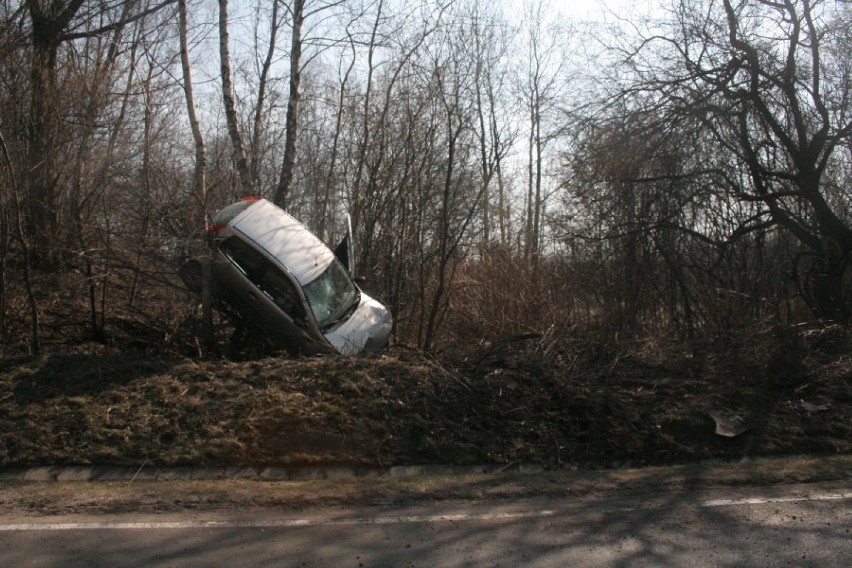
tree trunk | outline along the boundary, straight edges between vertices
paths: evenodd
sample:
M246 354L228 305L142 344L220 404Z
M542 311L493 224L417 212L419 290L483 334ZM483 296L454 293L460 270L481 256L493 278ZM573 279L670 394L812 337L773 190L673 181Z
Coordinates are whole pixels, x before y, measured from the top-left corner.
M194 191L198 204L198 217L202 227L206 226L207 221L206 204L206 161L205 146L195 108L193 93L187 36L187 23L186 0L178 0L180 49L183 77L183 83L188 116L192 131L195 145ZM211 352L215 348L212 325L212 306L211 293L202 293L203 340L207 349ZM208 291L212 288L209 270L202 273L202 291Z
M272 201L281 208L286 208L295 168L299 113L302 38L301 36L304 19L304 8L305 0L294 0L292 8L293 14L293 24L290 59L290 73L288 105L285 128L285 147L283 161L279 181Z
M823 250L817 257L813 264L809 282L814 312L817 317L831 322L850 323L850 314L844 296L844 275L847 265L846 259L850 254L842 250L835 240L825 236L823 240Z
M219 0L219 34L220 64L224 107L228 131L232 143L234 157L243 191L249 194L253 193L255 181L252 177L251 170L244 148L242 136L240 131L232 82L230 62L228 24L228 0Z
M33 359L37 359L41 355L40 332L40 323L37 303L32 284L31 268L32 262L31 247L23 226L22 211L15 172L4 137L0 134L0 149L4 163L8 171L9 183L12 191L15 226L24 256L24 284L26 292L28 309L30 314L30 354Z
M32 24L32 59L30 73L30 113L28 127L28 213L25 229L33 240L33 261L47 268L55 268L58 260L56 247L58 235L57 185L59 177L56 165L56 150L55 145L59 119L56 102L53 98L56 93L56 59L62 31L82 4L82 0L76 0L63 9L45 8L36 0L29 0L27 4Z
M269 43L265 57L261 67L261 72L259 80L257 100L255 105L253 125L251 136L250 159L252 185L256 188L259 182L262 159L261 143L262 137L262 128L264 120L264 108L268 79L276 48L277 36L280 25L279 10L280 0L272 0L272 11L269 24L270 26Z

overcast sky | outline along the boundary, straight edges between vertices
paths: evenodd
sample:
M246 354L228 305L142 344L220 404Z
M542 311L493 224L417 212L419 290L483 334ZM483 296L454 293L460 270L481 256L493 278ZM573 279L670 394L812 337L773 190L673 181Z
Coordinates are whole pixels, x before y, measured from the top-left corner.
M623 16L631 12L646 11L655 4L659 4L663 0L549 0L552 11L560 13L568 19L577 21L600 20L611 19L612 13ZM519 11L526 0L508 0L508 3L516 6ZM547 2L548 0L541 0Z

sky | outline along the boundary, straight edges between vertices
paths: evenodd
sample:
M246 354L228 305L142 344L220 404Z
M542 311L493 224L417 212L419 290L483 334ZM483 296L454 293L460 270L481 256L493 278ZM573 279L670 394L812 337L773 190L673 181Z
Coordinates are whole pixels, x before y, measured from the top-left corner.
M559 13L571 20L578 21L598 21L612 19L612 13L623 15L632 11L642 10L646 11L656 3L650 0L549 0L553 13ZM513 12L522 10L522 6L526 0L506 0ZM548 0L541 0L547 3Z

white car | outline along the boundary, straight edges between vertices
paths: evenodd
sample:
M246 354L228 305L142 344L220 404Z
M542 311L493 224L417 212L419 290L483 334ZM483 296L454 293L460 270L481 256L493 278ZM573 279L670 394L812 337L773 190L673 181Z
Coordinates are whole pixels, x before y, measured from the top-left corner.
M254 327L277 345L295 354L311 354L335 351L348 355L383 349L388 345L392 323L391 315L386 307L360 290L354 281L348 265L351 255L351 231L337 255L296 219L266 199L250 198L223 208L214 215L208 231L208 242L213 251L212 272L215 298L231 307L247 324ZM186 256L179 272L188 287L197 293L200 289L200 260Z

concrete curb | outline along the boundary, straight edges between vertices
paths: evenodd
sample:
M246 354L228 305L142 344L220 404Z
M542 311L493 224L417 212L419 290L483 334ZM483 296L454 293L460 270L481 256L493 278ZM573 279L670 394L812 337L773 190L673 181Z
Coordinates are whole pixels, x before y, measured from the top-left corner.
M262 481L301 481L345 479L375 477L408 478L422 476L442 476L483 474L504 472L537 473L544 471L542 466L535 464L521 464L510 467L491 465L458 466L426 465L395 466L384 469L372 467L342 466L313 466L286 467L274 466L254 468L214 467L179 467L163 468L152 466L43 466L0 469L0 482L13 481L48 482L89 481L191 481L232 479Z

